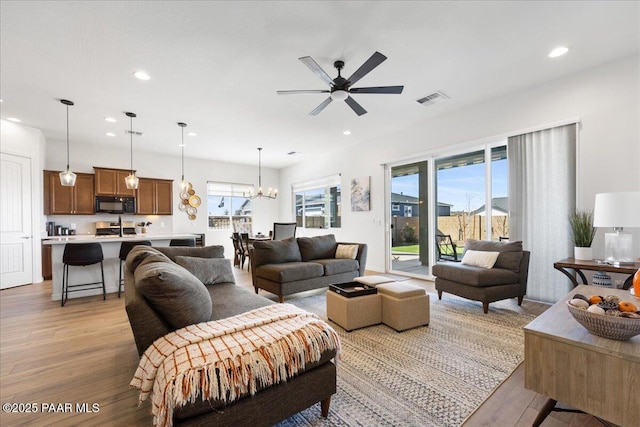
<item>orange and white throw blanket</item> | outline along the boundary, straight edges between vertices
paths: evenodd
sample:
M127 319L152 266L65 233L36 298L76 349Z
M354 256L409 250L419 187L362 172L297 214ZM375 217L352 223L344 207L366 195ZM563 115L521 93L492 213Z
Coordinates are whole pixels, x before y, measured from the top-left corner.
M139 403L144 402L152 392L152 412L154 416L154 425L171 426L174 408L193 402L199 397L231 402L243 395L255 393L259 387L265 387L287 380L305 368L306 363L318 361L325 350L341 351L337 333L325 322L315 315L289 304L275 304L228 318L188 326L168 334L158 339L145 351L130 385L140 391Z

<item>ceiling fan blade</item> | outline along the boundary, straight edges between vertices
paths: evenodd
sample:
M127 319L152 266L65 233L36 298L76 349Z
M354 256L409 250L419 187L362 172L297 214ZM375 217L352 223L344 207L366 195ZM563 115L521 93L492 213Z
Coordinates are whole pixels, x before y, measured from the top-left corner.
M368 94L366 93L373 94L401 94L403 90L404 86L386 86L382 87L375 87L357 88L353 88L349 89L349 93Z
M324 108L332 102L332 98L330 97L329 97L324 101L317 107L308 114L309 115L316 115L320 113Z
M388 58L379 52L375 52L370 58L347 79L350 85L354 84L363 77Z
M367 113L367 111L358 103L351 97L350 96L345 99L345 101L353 110L358 116L360 116Z
M302 94L309 93L328 93L331 91L327 90L280 90L276 92L279 95Z
M306 56L298 59L302 62L315 74L324 81L331 86L335 85L334 84L333 80L310 56Z

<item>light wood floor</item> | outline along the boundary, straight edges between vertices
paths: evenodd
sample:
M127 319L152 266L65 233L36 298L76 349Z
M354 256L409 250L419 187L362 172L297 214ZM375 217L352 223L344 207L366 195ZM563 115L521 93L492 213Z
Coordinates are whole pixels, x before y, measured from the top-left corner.
M137 407L137 393L128 386L139 360L124 307L124 298L118 299L116 294L109 294L104 302L100 296L71 300L63 307L50 300L51 281L0 291L0 403L35 404L22 409L35 408L39 413L0 413L0 426L26 425L141 426L152 424L148 402ZM544 401L544 397L523 388L524 371L521 365L466 422L464 426L526 426L530 424ZM591 416L554 412L544 423L544 427L563 426L597 426L601 425ZM526 300L520 308L514 300L497 303L510 308L538 314L546 309L545 305ZM233 268L239 285L251 288L251 280L247 272ZM76 404L98 405L95 412L79 412ZM435 293L433 283L411 279L411 283L423 285L428 292Z

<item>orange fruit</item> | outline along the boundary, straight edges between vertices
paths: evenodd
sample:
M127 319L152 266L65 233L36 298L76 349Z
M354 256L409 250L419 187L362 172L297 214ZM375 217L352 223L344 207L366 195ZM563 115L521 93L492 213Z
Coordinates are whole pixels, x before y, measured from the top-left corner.
M634 274L633 281L632 280L635 296L640 299L640 269L638 269L638 271Z
M591 305L600 303L603 300L602 297L601 297L597 295L593 295L589 297L589 302Z
M635 312L638 310L637 306L632 303L633 302L625 301L621 301L619 304L619 310L622 312Z

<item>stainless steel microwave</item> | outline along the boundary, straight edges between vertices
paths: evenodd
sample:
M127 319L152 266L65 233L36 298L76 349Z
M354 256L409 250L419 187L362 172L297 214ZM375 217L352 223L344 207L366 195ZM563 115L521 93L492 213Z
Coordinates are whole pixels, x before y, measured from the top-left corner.
M106 213L129 214L136 214L136 201L135 197L96 196L95 210L97 214L101 212Z

